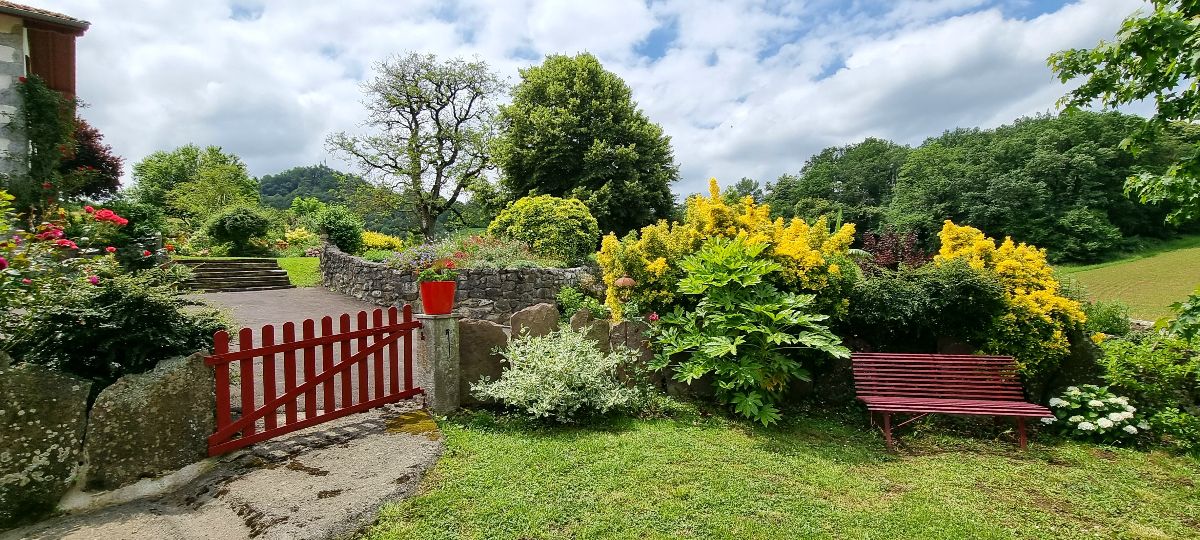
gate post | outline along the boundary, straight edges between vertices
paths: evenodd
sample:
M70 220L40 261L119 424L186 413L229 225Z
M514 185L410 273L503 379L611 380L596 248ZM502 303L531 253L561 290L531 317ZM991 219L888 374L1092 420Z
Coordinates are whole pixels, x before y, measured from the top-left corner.
M439 414L446 414L458 408L460 403L460 385L459 314L435 315L418 314L417 318L421 323L420 336L423 341L421 349L421 363L431 375L431 388L426 390L431 410Z

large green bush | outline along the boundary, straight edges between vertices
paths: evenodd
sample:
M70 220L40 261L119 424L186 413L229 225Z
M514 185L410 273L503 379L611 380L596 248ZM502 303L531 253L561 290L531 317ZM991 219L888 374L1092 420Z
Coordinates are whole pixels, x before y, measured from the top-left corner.
M1105 378L1114 391L1128 395L1134 404L1144 412L1165 442L1185 450L1200 450L1200 352L1188 341L1172 335L1155 333L1123 339L1109 339L1102 342Z
M522 197L500 213L488 228L488 233L500 238L517 240L528 244L533 252L544 256L561 259L574 263L580 262L596 249L599 236L599 229L597 221L582 202L577 199L565 199L546 195Z
M698 252L685 258L680 264L685 274L678 286L680 293L695 300L695 309L685 310L681 307L662 317L658 329L659 352L654 367L660 369L670 366L675 359L682 359L673 365L674 379L687 383L712 375L717 398L732 406L737 413L768 425L781 418L778 402L794 380L812 380L803 362L807 354L817 358L850 356L840 339L819 323L828 317L812 311L814 296L782 292L769 282L769 277L784 268L764 254L768 244L746 241L741 237L730 239L716 237L706 241Z
M181 285L190 275L180 266L148 269L134 274L123 273L111 260L100 259L90 270L92 274L54 283L53 288L22 312L4 319L4 327L0 333L9 336L2 347L19 361L47 365L66 372L98 381L101 387L125 374L144 372L154 367L158 360L211 347L214 332L226 326L225 320L215 310L195 309L200 303L181 295Z
M345 207L336 205L330 205L319 211L316 217L316 224L322 232L327 236L328 240L344 252L352 254L359 252L362 246L362 234L364 230L364 223L361 217Z
M204 231L209 237L218 242L232 244L230 255L248 255L257 254L254 249L254 240L261 240L268 232L272 224L269 216L259 209L248 207L235 207L222 211L206 223Z
M473 394L480 399L497 401L536 418L548 418L563 422L572 422L582 415L604 413L636 404L644 394L643 390L625 384L618 379L618 369L633 366L634 352L621 347L608 353L601 352L596 342L569 328L564 328L545 336L520 336L499 352L505 359L507 367L498 380L484 379L471 387Z
M844 335L864 340L872 349L897 352L933 352L940 337L978 344L985 342L994 319L1005 311L1004 291L995 276L988 271L971 268L965 261L955 260L935 265L931 264L916 268L902 266L897 270L879 270L856 283L851 294L848 315L837 325Z

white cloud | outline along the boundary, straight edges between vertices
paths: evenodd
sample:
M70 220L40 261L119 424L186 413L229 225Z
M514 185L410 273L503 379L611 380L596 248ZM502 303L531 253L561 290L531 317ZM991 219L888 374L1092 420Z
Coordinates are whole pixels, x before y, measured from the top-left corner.
M237 21L233 4L222 2L101 2L97 0L43 0L39 6L90 20L94 25L78 43L78 93L92 105L83 112L130 165L151 152L189 143L220 145L242 156L256 176L329 159L322 143L329 132L356 129L362 119L358 83L380 59L410 50L481 57L508 79L545 54L591 51L632 86L636 101L671 135L684 178L676 193L700 191L708 175L731 181L744 175L766 180L797 169L821 147L879 136L911 144L955 126L994 126L1024 115L1050 111L1064 90L1045 66L1045 57L1062 48L1090 46L1114 33L1121 19L1143 4L1136 0L1082 0L1031 19L1012 18L995 0L939 0L872 3L663 0L650 3L634 0L596 2L471 0L389 3L364 0L238 2ZM657 59L638 54L646 44L663 52Z

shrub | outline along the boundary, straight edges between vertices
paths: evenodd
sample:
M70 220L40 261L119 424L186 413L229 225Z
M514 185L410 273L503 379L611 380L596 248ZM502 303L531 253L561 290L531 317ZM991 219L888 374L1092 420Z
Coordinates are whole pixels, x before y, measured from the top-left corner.
M479 399L494 400L537 418L549 418L561 422L571 422L585 414L601 414L634 406L644 394L643 390L623 384L618 378L618 369L632 365L636 355L626 348L618 348L608 353L602 353L594 341L586 339L582 333L564 327L545 336L521 336L511 341L507 347L499 350L507 366L498 380L484 379L472 386L472 393Z
M1168 320L1157 326L1165 326L1167 330L1186 339L1191 340L1200 334L1200 287L1183 301L1174 303L1170 306L1176 317Z
M360 256L363 259L373 262L383 262L391 260L396 254L396 252L390 250L370 249L363 252Z
M1117 336L1123 336L1131 332L1130 311L1127 305L1119 301L1107 302L1095 301L1082 303L1082 308L1086 318L1085 329L1089 335L1100 333Z
M1195 414L1182 411L1176 408L1168 408L1157 412L1151 419L1152 430L1159 435L1161 441L1182 451L1200 455L1200 413Z
M1130 396L1137 405L1148 411L1155 412L1174 407L1188 408L1200 405L1200 356L1187 341L1171 336L1153 334L1136 339L1111 339L1103 341L1100 345L1104 353L1102 360L1105 372L1105 379L1112 388Z
M503 239L520 241L528 244L533 252L543 256L565 260L570 263L580 262L590 253L595 251L599 230L597 221L582 202L577 199L564 199L547 195L522 197L497 215L488 228L488 234Z
M916 232L907 232L887 231L880 233L865 233L862 238L863 244L863 250L870 254L870 258L864 261L864 270L873 271L878 268L890 269L894 270L903 267L919 267L924 265L932 259L932 255L921 249Z
M936 350L938 338L945 337L976 344L985 342L994 320L1006 310L1004 290L994 273L970 267L965 261L956 260L917 268L904 266L897 270L880 270L855 284L850 299L850 307L840 326L844 333L866 340L875 350L886 351L927 352Z
M1107 388L1093 385L1082 385L1081 387L1069 386L1061 397L1051 399L1049 404L1056 418L1051 419L1047 418L1043 422L1057 426L1060 433L1073 438L1113 444L1133 441L1141 431L1149 430L1151 426L1143 420L1135 419L1136 408L1131 405L1126 397L1119 397L1109 392Z
M586 309L591 315L593 319L604 319L608 317L608 309L595 298L585 294L578 289L574 287L567 286L560 289L556 296L558 307L564 319L569 320L569 318L582 309Z
M816 293L818 308L837 315L849 304L846 299L855 276L846 255L854 235L854 225L846 224L832 232L826 218L820 218L811 225L800 218L786 222L781 218L771 221L769 206L756 204L751 196L734 205L728 204L714 178L710 183L710 197L695 196L687 199L684 223L661 221L619 239L611 234L604 237L597 259L607 288L606 304L615 315L623 312L622 303L633 302L643 309L661 312L671 310L678 297L677 284L684 274L679 262L697 251L706 240L714 237L731 238L744 234L750 242L764 242L769 246L764 254L782 267L770 277L782 289ZM627 276L635 283L629 287L617 287L616 282Z
M316 216L316 224L332 243L344 252L351 254L358 253L362 246L364 226L362 219L344 206L331 205L324 208Z
M406 246L406 242L401 238L373 231L362 231L362 249L367 250L379 250L402 251Z
M193 309L200 303L180 295L180 286L191 275L181 267L154 268L133 274L121 273L109 256L90 263L89 273L60 283L22 314L7 321L8 327L1 332L12 337L3 346L19 361L41 364L106 384L125 374L143 372L153 368L157 361L171 356L188 354L211 346L213 333L227 325L216 311Z
M271 223L269 218L262 212L256 209L247 207L235 207L219 213L206 224L205 231L207 235L218 242L232 244L231 255L245 255L261 252L261 249L254 249L254 240L263 238L269 230Z
M653 368L666 368L677 355L689 355L674 366L674 378L686 384L710 374L714 377L717 398L734 407L737 413L767 425L781 418L777 403L792 381L811 379L801 360L801 353L812 352L819 356L849 357L849 352L829 330L818 323L828 317L810 311L814 296L780 292L767 278L772 274L785 271L785 267L766 256L767 243L748 241L740 236L733 239L715 238L706 241L696 254L687 257L679 264L686 275L679 282L679 293L697 298L696 308L686 311L680 306L660 319L657 338L661 349Z
M991 271L996 275L1005 293L1007 308L995 321L985 348L990 353L1013 355L1028 385L1041 388L1071 353L1070 333L1082 327L1086 319L1080 303L1061 294L1062 287L1046 260L1045 251L1023 243L1015 244L1009 237L999 244L975 228L956 225L947 219L940 234L941 247L934 259L935 265L954 260L963 260L973 268Z

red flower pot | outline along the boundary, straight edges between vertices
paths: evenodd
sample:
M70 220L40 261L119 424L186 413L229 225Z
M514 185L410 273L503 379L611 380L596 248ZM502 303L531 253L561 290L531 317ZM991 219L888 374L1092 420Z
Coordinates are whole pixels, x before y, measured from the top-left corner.
M451 314L455 298L456 288L456 281L426 281L420 283L420 295L424 313L431 315Z

